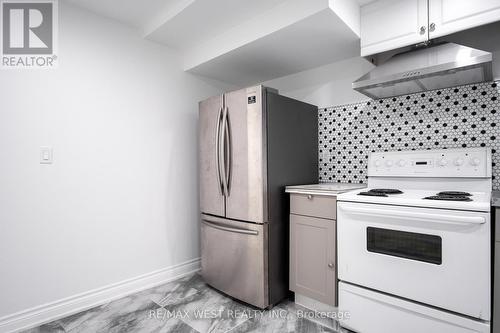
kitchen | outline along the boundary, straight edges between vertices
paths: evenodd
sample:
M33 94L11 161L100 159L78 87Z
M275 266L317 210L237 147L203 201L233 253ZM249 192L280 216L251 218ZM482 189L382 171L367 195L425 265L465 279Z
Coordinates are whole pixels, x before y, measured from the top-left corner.
M495 332L500 331L499 253L498 217L499 159L500 1L392 0L281 0L245 2L239 0L57 1L2 0L2 46L0 134L3 155L0 199L0 332L151 332Z

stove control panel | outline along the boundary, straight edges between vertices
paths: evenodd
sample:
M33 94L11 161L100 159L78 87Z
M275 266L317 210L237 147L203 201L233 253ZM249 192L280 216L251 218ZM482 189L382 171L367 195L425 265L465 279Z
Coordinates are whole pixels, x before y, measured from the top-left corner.
M413 177L427 177L484 178L491 177L492 169L491 148L458 148L453 149L414 151L375 152L370 154L369 159L368 176Z

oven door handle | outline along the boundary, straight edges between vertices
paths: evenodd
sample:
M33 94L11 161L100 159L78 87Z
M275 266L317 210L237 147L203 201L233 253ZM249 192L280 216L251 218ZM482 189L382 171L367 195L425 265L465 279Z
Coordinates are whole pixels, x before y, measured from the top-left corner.
M446 224L471 225L478 225L486 223L486 219L484 217L476 216L445 215L444 214L426 213L411 212L388 210L381 209L360 207L355 205L345 204L338 205L338 209L352 215L371 216L375 217L396 218L401 218L407 220L422 221L422 222Z

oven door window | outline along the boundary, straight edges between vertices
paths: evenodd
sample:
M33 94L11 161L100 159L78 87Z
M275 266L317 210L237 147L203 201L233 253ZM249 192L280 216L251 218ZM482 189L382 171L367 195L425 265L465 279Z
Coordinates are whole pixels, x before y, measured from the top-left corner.
M409 259L429 263L440 265L442 262L442 239L440 236L417 233L371 227L367 227L367 251L372 252Z

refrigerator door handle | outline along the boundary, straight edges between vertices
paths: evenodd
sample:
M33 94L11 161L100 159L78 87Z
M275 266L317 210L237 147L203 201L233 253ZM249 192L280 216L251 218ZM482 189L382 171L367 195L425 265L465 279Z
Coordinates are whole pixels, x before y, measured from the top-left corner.
M229 196L230 194L231 173L232 169L232 151L231 132L229 118L229 111L226 106L225 119L224 117L225 125L225 129L224 133L225 137L225 165L224 170L225 168L226 182L225 181L226 188L226 195Z
M227 149L226 151L227 143L227 138L226 134L228 130L227 129L227 125L226 121L227 115L227 109L228 108L224 107L222 113L222 119L221 124L222 127L221 131L222 143L220 144L218 149L221 167L221 173L222 183L223 195L227 197L228 196L227 171Z
M217 163L216 167L220 193L224 196L224 188L222 180L222 175L221 170L222 166L221 147L222 147L221 142L221 137L222 115L223 109L222 105L219 109L219 110L217 118L216 137L216 159Z
M211 222L208 221L209 219L205 217L205 218L206 219L202 220L202 223L210 227L225 231L251 235L258 235L258 231L254 230L244 229L229 227L228 227Z

